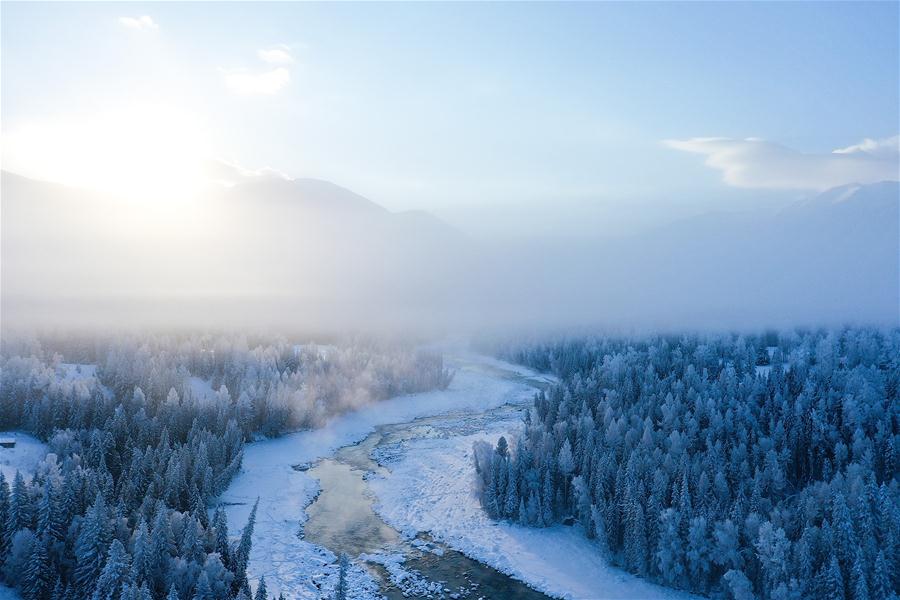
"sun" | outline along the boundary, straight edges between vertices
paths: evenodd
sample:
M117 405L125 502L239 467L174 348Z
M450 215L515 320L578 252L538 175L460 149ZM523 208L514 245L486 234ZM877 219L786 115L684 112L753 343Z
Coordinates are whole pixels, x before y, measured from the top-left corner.
M199 118L186 110L164 104L142 103L117 107L90 114L70 114L21 123L10 132L4 134L3 153L4 168L27 176L108 193L130 201L149 202L160 205L176 202L195 195L204 187L204 163L213 154Z

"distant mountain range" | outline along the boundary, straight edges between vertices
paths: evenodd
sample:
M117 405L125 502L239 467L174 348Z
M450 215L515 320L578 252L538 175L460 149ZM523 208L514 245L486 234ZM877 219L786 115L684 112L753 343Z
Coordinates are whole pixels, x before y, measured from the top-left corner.
M190 319L229 315L228 319L277 318L347 327L377 323L442 324L447 327L594 325L624 327L719 327L856 322L897 323L900 298L900 184L893 182L836 188L776 212L718 213L677 222L622 239L550 244L534 242L501 247L479 243L424 211L392 212L330 181L253 177L230 187L215 186L201 199L163 210L3 172L2 177L2 289L6 316L90 313L96 316L151 311L160 321L173 316Z

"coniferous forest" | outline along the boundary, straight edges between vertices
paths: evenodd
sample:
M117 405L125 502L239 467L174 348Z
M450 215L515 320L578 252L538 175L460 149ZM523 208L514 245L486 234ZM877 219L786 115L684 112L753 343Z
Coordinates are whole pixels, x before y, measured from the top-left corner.
M537 395L521 431L490 446L482 442L473 448L484 508L490 516L536 527L575 523L611 562L630 572L668 586L718 598L765 599L881 600L895 597L900 589L900 426L900 330L848 329L834 332L806 331L752 335L569 339L550 343L505 343L493 349L506 359L557 375L559 382Z
M405 346L357 339L337 346L293 346L280 339L249 340L242 336L189 336L185 335L79 339L62 337L4 339L0 361L0 428L25 430L48 444L49 452L34 474L18 472L10 482L0 473L0 576L27 600L182 600L269 599L262 579L252 596L246 572L257 508L240 531L230 531L216 499L241 466L243 444L256 438L319 425L329 416L399 394L446 387L451 377L439 357L416 352Z

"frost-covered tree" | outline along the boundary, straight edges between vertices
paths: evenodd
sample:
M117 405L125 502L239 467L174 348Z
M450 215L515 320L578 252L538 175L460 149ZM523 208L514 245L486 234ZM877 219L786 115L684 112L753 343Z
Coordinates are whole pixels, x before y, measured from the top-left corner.
M131 558L120 541L115 539L110 546L105 565L98 579L91 600L119 600L122 587L133 582L131 568Z
M52 590L54 576L48 555L44 544L38 538L32 545L31 552L22 574L21 584L22 594L25 600L45 600Z
M269 600L267 589L264 576L262 576L258 582L256 591L254 596L254 600Z
M554 373L560 382L535 395L533 408L524 413L524 426L496 448L497 455L515 447L504 462L476 460L483 506L493 518L514 518L524 525L545 526L573 516L611 562L657 582L703 594L776 600L836 595L888 598L900 591L900 485L897 447L900 433L900 330L859 329L832 331L784 331L759 334L656 336L506 342L492 347L502 358ZM494 498L502 481L508 486L497 511ZM517 499L515 511L509 497L514 489Z
M102 494L98 493L94 502L83 519L75 546L75 554L77 561L73 577L74 583L83 597L89 597L93 591L95 583L103 568L110 542L111 534L111 526L110 517Z

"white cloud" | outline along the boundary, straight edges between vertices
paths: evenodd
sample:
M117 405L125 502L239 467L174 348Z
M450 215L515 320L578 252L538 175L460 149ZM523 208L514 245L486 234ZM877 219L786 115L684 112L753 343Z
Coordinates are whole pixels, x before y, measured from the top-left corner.
M133 17L120 17L118 22L127 28L139 30L148 29L158 29L158 25L150 16L144 15L145 16Z
M898 148L900 136L880 140L866 139L858 144L835 150L827 154L805 154L772 142L755 138L738 139L730 138L692 138L684 140L665 140L663 144L678 150L705 155L707 165L722 172L724 181L730 185L743 188L823 190L851 183L861 184L900 179L900 152Z
M864 153L873 156L879 156L889 158L896 158L900 151L900 135L878 140L867 138L858 144L832 151L837 154L845 154Z
M220 69L227 87L235 93L247 95L272 95L280 91L290 80L290 73L288 69L283 67L280 67L261 72L254 72L244 68L234 69Z
M294 61L288 46L282 44L272 48L258 50L257 55L259 59L267 63L272 64L283 65L292 64Z

